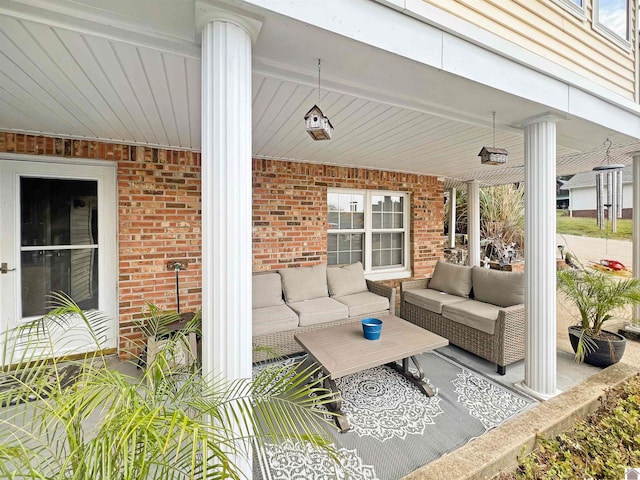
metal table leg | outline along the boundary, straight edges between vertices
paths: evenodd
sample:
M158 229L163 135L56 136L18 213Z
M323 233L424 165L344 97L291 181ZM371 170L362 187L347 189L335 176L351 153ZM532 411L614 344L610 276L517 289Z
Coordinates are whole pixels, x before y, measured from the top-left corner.
M335 413L334 419L341 433L347 432L351 428L346 416L342 411L342 401L340 393L334 380L332 379L323 370L323 375L325 375L323 382L323 386L334 394L335 401L328 403L327 408L333 413ZM301 371L306 370L312 367L317 367L318 365L309 355L304 361L300 363L296 370Z
M435 395L434 391L424 379L425 375L423 370L415 356L413 356L402 359L402 365L400 365L396 362L386 364L400 373L420 389L426 396L431 397ZM409 360L410 358L418 371L417 375L413 373L409 370Z

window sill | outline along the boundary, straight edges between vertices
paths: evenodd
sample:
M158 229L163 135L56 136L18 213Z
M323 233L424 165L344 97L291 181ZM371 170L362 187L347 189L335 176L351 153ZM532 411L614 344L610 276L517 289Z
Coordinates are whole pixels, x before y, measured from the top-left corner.
M365 277L366 279L375 281L408 278L412 276L411 270L404 268L399 268L399 269L379 271L365 272Z

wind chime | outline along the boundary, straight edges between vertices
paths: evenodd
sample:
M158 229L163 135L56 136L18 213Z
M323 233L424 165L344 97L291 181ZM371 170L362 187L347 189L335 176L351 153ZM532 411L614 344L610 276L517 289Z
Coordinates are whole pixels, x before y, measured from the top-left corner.
M622 181L622 170L625 166L621 164L610 164L610 150L612 143L608 138L603 143L606 147L605 155L602 165L594 167L592 171L596 172L596 194L597 224L601 230L605 229L605 207L607 210L606 219L611 220L612 230L614 234L617 230L617 219L622 217L623 194Z

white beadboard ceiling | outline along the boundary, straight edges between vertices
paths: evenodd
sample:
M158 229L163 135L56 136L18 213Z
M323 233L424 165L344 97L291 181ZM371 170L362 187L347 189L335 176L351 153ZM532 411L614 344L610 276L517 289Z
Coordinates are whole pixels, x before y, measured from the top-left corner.
M323 48L314 50L309 43L308 27L266 18L254 52L253 97L253 156L429 174L444 177L449 187L474 178L487 185L523 180L523 136L517 122L540 112L543 107L493 91L484 90L469 82L416 64L347 39L321 32ZM200 146L200 58L193 46L185 53L148 45L0 13L0 130L199 150ZM603 132L585 122L569 121L558 124L558 173L576 173L600 162ZM314 142L304 131L303 116L317 101L336 128L332 141ZM482 145L492 145L491 109L499 107L496 145L509 151L508 167L482 166L477 156ZM315 63L319 57L326 57L320 101L318 97ZM621 152L632 144L627 137L610 134ZM576 157L585 150L594 154Z

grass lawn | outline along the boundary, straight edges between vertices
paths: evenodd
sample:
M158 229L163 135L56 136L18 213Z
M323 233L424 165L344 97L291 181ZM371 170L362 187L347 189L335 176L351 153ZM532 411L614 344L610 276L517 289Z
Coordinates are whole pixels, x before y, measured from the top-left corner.
M611 224L610 222L604 230L600 230L597 225L595 218L591 218L569 217L567 211L563 210L557 210L557 234L564 234L602 238L606 238L632 241L632 220L622 219L617 219L617 233L611 233Z

